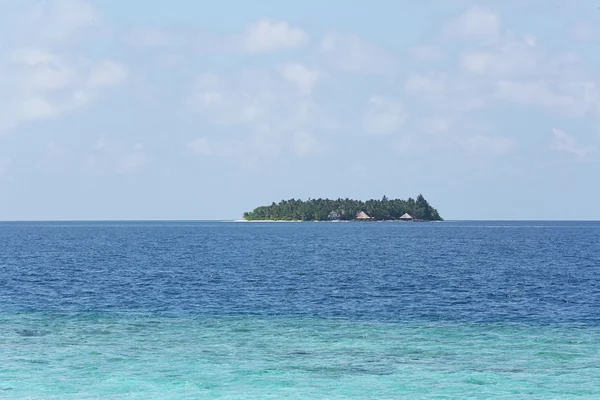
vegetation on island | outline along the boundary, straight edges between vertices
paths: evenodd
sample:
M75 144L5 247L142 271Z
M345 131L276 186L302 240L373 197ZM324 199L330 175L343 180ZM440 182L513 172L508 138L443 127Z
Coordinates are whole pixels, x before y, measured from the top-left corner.
M431 221L439 221L443 220L436 209L431 206L423 196L419 195L416 200L411 198L407 200L395 199L389 199L385 196L380 200L370 200L364 201L348 199L339 199L335 200L325 199L309 199L305 201L293 199L289 200L283 200L277 204L273 203L269 206L261 206L250 212L244 213L243 218L249 221L263 220L282 221L316 221L370 219L379 221L384 220L399 220L408 213L414 220Z

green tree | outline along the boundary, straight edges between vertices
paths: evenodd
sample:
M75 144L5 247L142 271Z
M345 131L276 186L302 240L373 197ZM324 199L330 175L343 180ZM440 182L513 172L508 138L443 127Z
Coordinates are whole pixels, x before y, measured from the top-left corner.
M384 195L381 200L368 200L364 202L347 198L334 200L319 198L305 201L294 199L282 200L278 203L273 203L269 206L260 206L250 212L245 212L243 215L246 220L300 220L305 221L320 220L328 220L332 214L337 215L343 220L353 220L358 212L363 211L376 220L389 220L398 219L403 213L408 213L417 219L429 221L442 220L437 210L430 205L420 193L416 200L410 198L406 200L388 198Z

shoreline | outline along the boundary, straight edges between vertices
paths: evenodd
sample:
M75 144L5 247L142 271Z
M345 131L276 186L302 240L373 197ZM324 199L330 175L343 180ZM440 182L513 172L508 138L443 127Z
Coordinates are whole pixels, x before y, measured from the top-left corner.
M445 222L443 221L431 221L425 220L413 221L391 220L372 220L368 221L354 220L310 220L306 221L298 220L247 220L244 219L240 220L235 220L231 222L250 223L313 223L317 222L326 223L349 223L354 222L367 223L371 222L402 223L420 223L427 222L425 223L434 222Z

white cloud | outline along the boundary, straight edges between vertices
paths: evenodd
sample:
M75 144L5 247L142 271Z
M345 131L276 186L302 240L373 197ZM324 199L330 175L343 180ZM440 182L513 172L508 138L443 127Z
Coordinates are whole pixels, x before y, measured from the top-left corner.
M22 77L21 84L29 90L54 90L67 86L74 77L75 71L56 55L48 52L33 48L24 48L13 51L11 59L12 63L4 67L7 68L16 69Z
M88 29L102 27L102 18L98 11L86 0L46 0L34 2L31 6L24 8L24 12L13 17L16 22L15 29L18 33L18 37L38 45L48 46L61 42L78 40L82 38L82 32Z
M303 30L285 21L280 21L264 18L251 23L241 32L233 34L216 34L195 28L184 29L180 28L149 28L137 27L130 30L124 37L124 42L132 46L152 48L167 48L198 52L203 54L218 53L243 53L260 54L279 51L287 49L295 49L307 45L310 41L309 35Z
M478 52L474 53L468 53L462 56L462 66L468 71L481 74L487 72L490 67L495 66L494 62L496 57L494 53L488 52Z
M578 145L574 137L568 134L561 130L557 129L552 130L553 137L552 148L558 151L569 153L581 158L583 158L592 153L596 151L596 147L592 146L586 146Z
M574 99L570 96L557 94L551 89L547 83L543 81L527 82L505 81L499 81L496 85L496 96L502 99L525 105L538 105L548 107L556 107L567 108L573 105Z
M513 151L517 145L510 139L494 133L492 128L486 128L484 135L480 129L469 126L478 123L477 116L469 111L489 105L497 105L498 101L511 103L524 107L540 107L571 116L600 116L600 91L595 79L578 54L573 51L566 53L553 53L532 34L520 34L502 30L498 16L488 9L475 8L470 10L447 26L444 32L454 38L475 39L479 42L476 46L470 44L462 50L458 49L457 59L459 68L455 73L439 71L415 71L407 74L404 81L404 91L417 102L413 109L411 101L411 121L423 121L409 127L423 134L438 134L434 140L456 145L470 152L500 155ZM434 116L451 116L451 120L445 118L435 121ZM416 136L406 136L403 141L416 140ZM479 25L480 21L489 21L489 27ZM426 113L420 112L421 107L429 107Z
M369 99L367 110L364 119L364 127L367 132L374 135L390 135L399 131L407 121L408 117L403 104L400 100L396 99L379 96L374 96Z
M297 86L301 93L305 94L309 94L311 93L319 78L319 72L304 65L296 62L292 62L283 65L278 68L279 73L287 80Z
M51 104L43 98L35 97L24 100L18 104L19 116L20 117L26 120L31 120L51 118L59 114L65 106L59 106Z
M204 122L217 125L243 125L254 130L264 126L270 126L279 131L293 132L306 130L306 126L320 111L309 97L294 95L297 87L307 91L312 83L312 77L308 75L296 80L297 85L292 86L282 79L280 73L273 69L265 70L248 70L231 79L223 79L214 74L208 73L200 74L192 88L191 99L191 105L202 117Z
M75 61L54 53L33 48L16 49L8 61L0 62L0 72L12 76L12 81L0 81L0 87L6 97L0 100L0 122L0 131L6 131L28 121L53 118L60 116L90 103L104 87L119 85L127 78L127 69L120 64L113 61L89 62Z
M58 59L55 55L42 50L37 49L33 48L23 48L13 52L11 59L13 63L22 64L28 66L34 66L42 64L47 64L54 65L59 64Z
M93 66L89 74L88 85L93 88L100 88L110 86L115 86L126 80L128 76L128 71L126 67L113 61L106 60L97 63Z
M408 74L404 82L404 89L407 94L414 97L419 100L425 100L427 103L427 107L446 113L452 112L457 113L482 108L486 103L487 98L484 94L484 89L478 81L472 79L468 79L460 75L450 77L445 72L433 70L425 72L413 72Z
M202 73L196 80L191 97L191 104L198 113L199 120L208 125L224 125L235 126L238 133L213 139L209 136L201 137L185 144L187 152L199 155L209 155L219 157L232 157L251 164L287 153L291 153L301 156L309 156L320 152L323 148L322 143L318 143L311 133L317 126L322 132L331 129L329 120L320 116L323 111L305 94L309 94L318 78L317 72L301 64L291 63L267 70L244 71L233 79L225 79L211 73ZM304 95L298 97L297 90Z
M320 46L321 53L335 67L343 71L354 73L392 73L397 71L398 67L398 63L394 56L372 44L367 43L363 41L356 36L352 35L328 34L322 40Z
M592 78L589 70L576 52L552 54L531 34L520 36L509 31L501 32L499 24L491 24L496 27L488 33L497 32L496 39L482 43L475 48L471 47L459 54L459 64L462 69L452 76L447 76L442 73L411 73L405 80L405 92L427 99L431 105L446 111L451 108L465 111L483 106L495 99L525 106L532 106L548 108L569 115L600 114L600 94L596 80ZM475 20L474 15L483 11L478 8L476 13L472 10L454 22L461 21L464 26L472 26L466 31L484 33L473 28L473 24L465 22ZM483 12L484 20L492 17L488 10Z
M79 38L85 30L100 20L99 15L89 3L82 0L49 0L44 2L38 1L32 7L16 8L23 13L8 16L3 32L10 39L3 43L0 55L0 91L3 95L0 101L0 132L5 132L29 121L56 118L88 104L98 96L103 88L120 84L127 78L127 68L121 64L111 60L94 61L71 52L68 45L74 38ZM28 28L29 32L23 32L24 26ZM11 25L10 21L19 23Z
M495 95L502 100L508 101L523 105L528 105L539 106L554 109L563 113L571 115L582 115L588 113L592 113L596 114L600 113L600 92L595 81L579 81L551 83L547 81L540 80L538 81L500 81L495 84Z
M461 58L461 65L468 72L481 75L510 77L517 76L545 73L549 65L540 65L542 62L539 55L534 46L532 46L525 41L516 41L502 44L502 45L485 50L471 51L464 53Z
M243 47L247 51L253 53L260 53L298 47L304 45L309 42L309 37L302 29L295 27L284 21L273 21L269 19L262 19L247 27L241 38Z
M445 29L445 36L451 38L471 39L472 38L495 38L500 34L501 23L498 14L489 8L479 7L474 7L469 9L448 24Z
M239 82L226 82L220 79L216 74L208 73L203 73L196 80L192 97L192 104L212 123L223 125L233 125L255 123L265 118L276 102L274 93L268 81L263 84L257 84L259 77L254 82L250 79Z
M505 40L489 43L476 50L468 50L461 55L460 62L464 75L455 77L453 81L464 79L477 87L482 99L496 99L525 106L534 106L547 108L569 115L600 114L600 93L595 79L591 78L590 73L577 53L573 52L550 54L544 47L539 45L533 34L528 34L517 40L512 33L506 32L502 34ZM459 98L454 93L448 96ZM454 92L454 85L449 91Z

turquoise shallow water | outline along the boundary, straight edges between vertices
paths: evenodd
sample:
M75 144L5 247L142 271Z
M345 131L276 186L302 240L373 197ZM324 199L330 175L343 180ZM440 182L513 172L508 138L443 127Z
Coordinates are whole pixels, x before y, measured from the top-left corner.
M73 399L118 398L134 399L189 398L257 399L274 398L312 399L317 398L389 399L400 398L532 398L541 399L564 398L600 398L600 332L597 328L570 326L542 326L534 327L496 324L414 323L382 323L308 318L210 317L163 317L143 315L80 315L15 314L0 317L0 399Z

